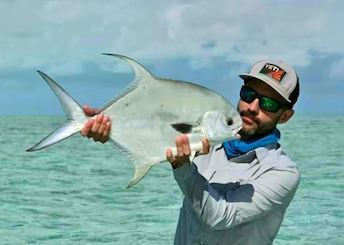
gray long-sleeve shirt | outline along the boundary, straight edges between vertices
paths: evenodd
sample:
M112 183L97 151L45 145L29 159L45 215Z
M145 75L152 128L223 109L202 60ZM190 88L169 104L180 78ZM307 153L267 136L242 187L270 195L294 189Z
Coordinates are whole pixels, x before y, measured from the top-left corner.
M177 182L185 196L181 210L175 238L175 245L203 244L220 245L226 244L235 245L259 245L271 244L279 229L285 212L296 191L301 176L296 166L283 152L279 144L274 144L266 147L260 147L244 155L228 160L223 149L218 146L213 148L211 153L197 157L192 164L185 164L181 167L174 170L174 175Z

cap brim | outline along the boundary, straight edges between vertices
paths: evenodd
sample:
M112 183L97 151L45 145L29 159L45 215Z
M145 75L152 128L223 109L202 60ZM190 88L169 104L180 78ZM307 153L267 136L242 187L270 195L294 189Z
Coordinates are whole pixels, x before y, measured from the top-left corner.
M290 103L291 101L285 94L282 89L275 81L271 80L268 78L264 76L249 74L241 74L238 76L244 80L244 81L248 79L253 78L257 79L265 83L275 90L275 91L283 97L286 101Z

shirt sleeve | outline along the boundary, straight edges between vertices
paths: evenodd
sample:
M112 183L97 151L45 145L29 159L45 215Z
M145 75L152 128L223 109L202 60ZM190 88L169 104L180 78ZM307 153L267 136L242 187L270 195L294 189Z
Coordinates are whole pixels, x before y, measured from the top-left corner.
M228 229L234 226L257 219L277 210L285 210L294 196L297 187L300 179L300 175L296 167L292 167L282 170L272 169L267 171L258 178L244 185L239 185L236 189L225 192L225 195L220 193L202 175L198 173L196 164L184 164L182 167L174 170L174 176L178 184L195 213L200 219L205 226L211 230L221 230Z

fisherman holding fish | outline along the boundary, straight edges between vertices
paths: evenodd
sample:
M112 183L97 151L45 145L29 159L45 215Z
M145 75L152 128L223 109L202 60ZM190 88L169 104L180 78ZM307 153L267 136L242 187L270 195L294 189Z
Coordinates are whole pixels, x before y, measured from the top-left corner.
M175 244L271 244L277 234L287 208L293 197L297 188L300 177L299 171L294 163L282 150L281 146L278 142L280 138L280 131L276 128L277 124L287 122L294 114L293 107L297 100L299 93L299 83L297 74L291 66L282 61L263 60L254 64L249 73L240 75L244 82L240 92L240 99L237 107L242 119L242 128L239 133L240 139L231 140L210 148L207 138L202 141L203 148L190 164L189 159L191 152L188 136L184 135L178 136L176 140L177 152L174 156L171 149L166 150L166 157L172 166L175 179L184 195L183 205L180 211L180 215L175 238ZM89 120L81 131L83 135L104 143L109 139L111 124L107 116L100 114L93 120ZM99 112L92 108L85 107L83 111L91 117Z

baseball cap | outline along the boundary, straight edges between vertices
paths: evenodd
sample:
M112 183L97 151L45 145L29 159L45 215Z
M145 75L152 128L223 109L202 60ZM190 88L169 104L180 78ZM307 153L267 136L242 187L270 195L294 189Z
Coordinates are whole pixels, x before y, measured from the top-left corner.
M277 92L288 102L293 106L295 104L299 94L299 80L297 75L294 69L290 65L285 62L280 60L276 61L270 60L261 60L254 64L249 72L249 73L238 75L244 80L251 78L255 78L260 80L264 82L274 89Z

